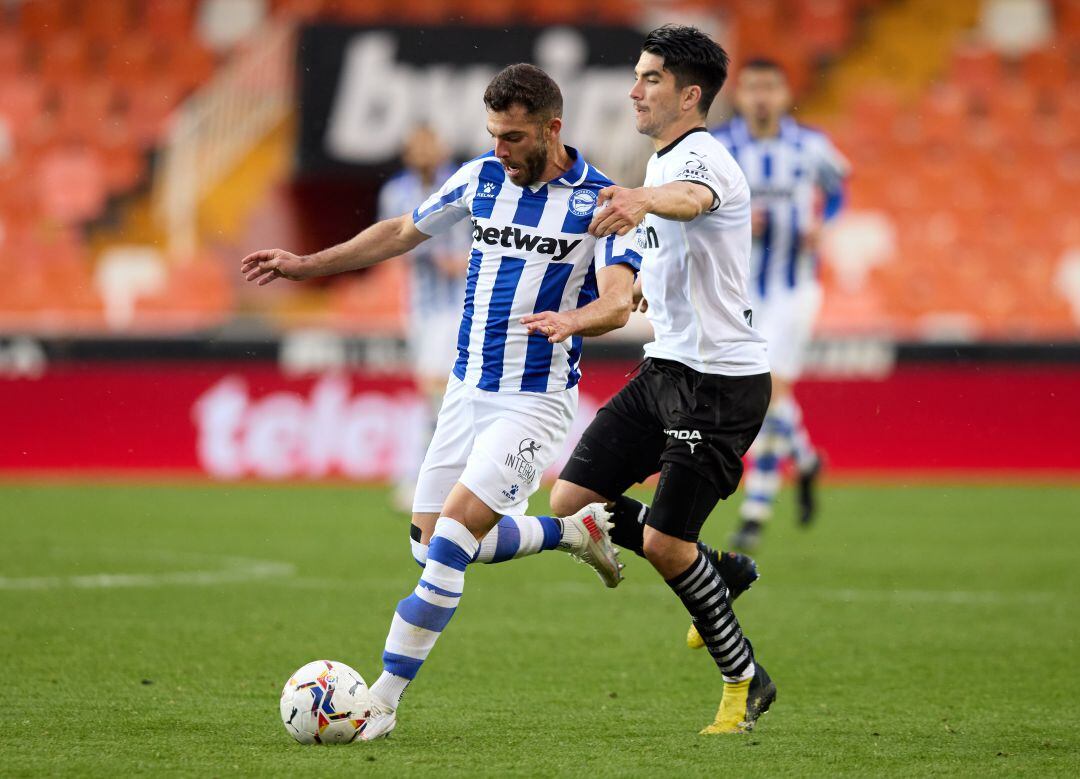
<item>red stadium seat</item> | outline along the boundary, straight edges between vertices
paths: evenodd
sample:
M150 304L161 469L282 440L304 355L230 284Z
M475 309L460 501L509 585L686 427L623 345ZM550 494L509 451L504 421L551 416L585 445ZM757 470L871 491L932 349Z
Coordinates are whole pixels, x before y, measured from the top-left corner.
M163 51L156 41L147 33L136 33L121 40L111 42L105 51L105 74L116 84L126 86L142 82L161 70L163 58Z
M195 39L176 40L164 53L164 66L166 71L183 92L189 92L209 79L215 68L215 59L212 52Z
M1065 89L1068 85L1070 73L1069 53L1066 42L1060 41L1048 47L1030 52L1022 58L1020 73L1025 83L1038 90L1053 93Z
M1003 76L999 56L993 50L975 43L968 43L957 47L953 55L950 70L950 77L953 83L970 92L981 95L985 95L994 91L1000 84Z
M809 52L816 55L833 54L841 50L850 37L852 30L852 15L845 0L805 0L795 6L795 28L805 43Z
M98 215L104 206L107 193L103 161L93 149L73 147L49 152L39 163L37 171L39 188L43 211L48 215L64 223L76 223L88 220Z
M71 3L67 0L28 0L18 6L19 28L22 34L28 38L36 40L51 37L59 32L68 28L74 20Z
M106 79L95 79L80 82L64 84L58 91L58 101L57 120L60 131L64 136L90 138L97 132L98 128L118 107L118 95L112 83Z
M79 23L80 29L89 39L103 43L109 43L125 39L133 31L135 16L131 0L107 0L106 2L84 3L82 16Z
M42 52L40 70L42 76L49 84L57 84L75 82L85 78L90 70L90 53L85 39L77 30L59 32L47 39Z
M158 41L188 40L192 34L195 8L197 4L184 0L144 0L145 6L141 27Z
M11 76L24 72L28 67L26 48L23 41L15 31L0 31L0 78Z

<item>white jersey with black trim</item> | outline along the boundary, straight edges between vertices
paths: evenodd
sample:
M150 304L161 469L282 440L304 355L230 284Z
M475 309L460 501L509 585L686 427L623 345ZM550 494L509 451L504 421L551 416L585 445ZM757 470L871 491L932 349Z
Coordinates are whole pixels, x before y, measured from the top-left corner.
M816 285L818 278L816 256L803 248L803 235L820 220L816 205L818 190L824 194L824 215L826 219L839 210L843 197L843 182L848 173L848 162L823 133L798 123L790 116L782 117L776 137L753 138L744 119L738 116L711 131L728 150L744 173L751 190L752 208L763 216L761 234L753 239L749 293L753 299L764 300L783 295L805 285Z
M752 312L747 293L751 236L750 215L750 192L745 177L726 149L704 127L693 129L652 156L647 166L645 186L657 187L675 181L691 181L708 187L714 195L712 209L685 223L648 214L635 231L636 244L644 253L641 272L643 294L648 302L647 316L653 327L655 339L644 346L646 356L677 361L703 373L727 375L754 375L769 371L764 338L752 327Z
M582 307L598 297L596 269L624 263L636 272L642 261L631 236L596 239L587 232L600 190L613 182L586 162L574 148L565 147L574 164L562 177L522 188L514 184L492 152L465 163L412 214L417 229L431 236L443 232L467 217L472 217L473 239L465 290L464 310L458 336L458 356L451 373L466 384L488 391L556 392L573 387L579 382L582 339L579 335L553 346L543 335L530 334L519 320L526 315L546 311L564 311Z

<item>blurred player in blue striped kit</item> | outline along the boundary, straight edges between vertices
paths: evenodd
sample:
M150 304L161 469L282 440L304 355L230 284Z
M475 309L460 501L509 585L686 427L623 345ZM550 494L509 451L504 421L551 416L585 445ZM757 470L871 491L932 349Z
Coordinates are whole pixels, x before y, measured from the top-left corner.
M809 439L793 389L801 373L805 354L822 299L816 252L821 223L834 217L842 206L848 163L822 133L797 123L788 113L791 97L784 71L776 62L765 59L748 60L738 75L735 95L736 117L712 132L730 152L748 179L752 195L752 243L750 288L754 326L766 337L773 388L772 402L761 431L750 451L751 464L746 477L746 495L740 510L740 525L730 541L731 547L751 552L758 547L764 523L769 519L780 486L782 466L790 457L797 475L800 524L809 525L814 515L816 482L821 470L821 459Z
M303 258L278 249L255 252L241 262L248 280L264 284L279 278L298 280L365 267L411 251L432 236L443 234L470 219L472 240L454 362L434 434L419 474L413 505L413 555L424 570L415 589L398 604L385 645L382 674L370 688L376 703L361 738L368 740L387 735L396 726L398 703L456 610L470 563L497 563L552 549L565 550L593 567L608 586L617 586L621 570L608 534L610 515L600 503L587 506L568 517L527 516L527 503L560 450L576 410L583 336L598 335L625 325L633 304L633 285L641 260L632 235L597 238L588 232L600 191L613 183L561 140L562 94L552 78L535 66L520 64L503 69L490 83L483 97L495 150L464 164L410 213L374 224L348 242Z
M404 510L411 509L413 495L425 445L430 436L446 385L447 376L455 358L469 248L471 238L467 223L462 223L422 243L406 255L410 268L407 335L411 372L427 404L425 422L416 432L424 438L409 447L410 457L408 464L398 476L394 501ZM377 219L390 219L409 211L455 172L456 166L449 164L447 151L438 135L429 126L418 126L410 133L402 147L403 169L384 184L379 193Z

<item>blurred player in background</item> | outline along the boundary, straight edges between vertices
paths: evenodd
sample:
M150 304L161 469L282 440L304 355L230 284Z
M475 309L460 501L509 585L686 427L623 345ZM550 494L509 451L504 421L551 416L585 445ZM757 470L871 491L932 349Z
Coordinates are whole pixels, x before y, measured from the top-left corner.
M410 447L411 461L399 477L394 500L402 510L411 511L413 493L425 446L430 437L446 385L446 380L456 353L457 333L465 291L465 275L471 238L467 223L463 223L422 243L406 255L410 265L408 344L412 374L426 402L424 422L416 431L421 438ZM457 167L449 164L447 151L442 141L430 127L420 125L410 133L402 148L403 170L388 180L379 191L377 220L387 220L408 212L455 172Z
M740 510L740 525L730 541L731 547L751 552L758 546L764 524L769 519L780 487L782 466L790 457L797 475L800 525L808 525L814 517L816 481L821 471L821 459L811 442L792 388L801 375L804 357L822 299L816 255L821 224L837 215L843 203L843 182L848 170L847 162L822 133L801 125L790 116L791 95L785 74L779 63L766 59L748 60L738 75L735 94L736 117L712 132L725 145L746 175L752 194L752 244L750 287L754 326L766 337L773 384L772 402L761 431L750 452L751 464L746 479L746 496Z

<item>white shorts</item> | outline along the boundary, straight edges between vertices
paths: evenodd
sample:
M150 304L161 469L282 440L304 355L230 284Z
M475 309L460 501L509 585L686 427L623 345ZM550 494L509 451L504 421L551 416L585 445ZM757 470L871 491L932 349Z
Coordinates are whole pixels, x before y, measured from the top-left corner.
M771 373L780 379L790 382L796 381L801 375L806 352L813 333L814 324L822 302L823 293L820 284L804 284L795 289L773 292L766 301L753 300L753 325L766 339L768 346L768 357Z
M528 499L539 487L542 474L555 460L561 450L577 409L578 388L552 393L489 392L470 386L451 375L438 417L436 428L418 477L412 511L420 513L439 513L454 484L459 481L494 511L507 515L527 514Z
M453 309L440 310L415 317L409 324L408 349L412 372L418 379L440 381L450 372L456 359L458 334L463 313L459 306Z

